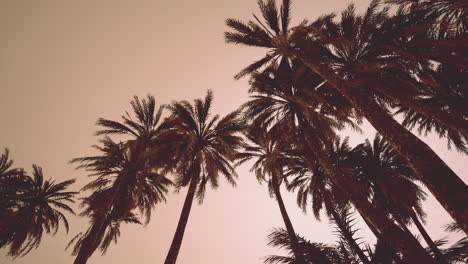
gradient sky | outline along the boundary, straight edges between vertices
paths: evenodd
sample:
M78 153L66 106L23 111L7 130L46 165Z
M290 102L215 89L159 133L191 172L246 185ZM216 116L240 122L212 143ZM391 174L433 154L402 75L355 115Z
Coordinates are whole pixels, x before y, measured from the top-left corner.
M32 163L42 165L46 177L62 180L76 178L75 191L88 182L85 172L76 170L67 162L73 158L93 154L91 147L98 139L92 135L97 128L93 123L100 117L117 120L125 110L129 110L129 102L134 95L144 96L148 93L153 94L159 104L184 99L191 100L205 95L207 89L213 89L215 94L214 113L226 114L247 100L247 80L234 81L232 76L249 63L261 57L264 50L224 44L223 32L227 29L223 21L227 18L250 19L252 11L258 13L255 0L222 1L210 0L188 1L73 1L1 0L0 7L0 148L9 147L16 166L30 170ZM268 195L265 185L260 186L245 166L238 169L239 178L237 189L223 183L217 191L208 190L203 206L194 203L178 260L179 264L202 263L260 263L263 256L278 252L266 246L266 237L272 227L282 227L282 222L277 205ZM163 262L176 227L186 190L169 194L167 203L158 206L148 226L124 225L117 245L112 245L105 256L95 253L89 263L117 264L132 263L146 264ZM4 256L6 250L0 250L0 263L72 263L70 251L64 252L65 246L76 233L87 229L87 219L70 215L71 229L68 235L62 230L54 237L44 236L39 248L25 257L12 261ZM318 222L310 215L305 215L296 207L293 195L285 195L288 208L297 232L314 241L332 243L337 239L326 221ZM292 8L293 24L305 18L313 19L324 13L342 10L347 2L340 0L317 1L295 0ZM447 150L445 141L431 135L423 139L467 182L466 156ZM424 205L429 215L427 222L431 236L437 240L445 236L442 226L452 220L430 196ZM365 135L353 135L350 143L354 145L362 141ZM364 226L359 235L374 241L369 232ZM361 11L369 1L354 1ZM366 133L372 138L374 132L370 126L365 126Z

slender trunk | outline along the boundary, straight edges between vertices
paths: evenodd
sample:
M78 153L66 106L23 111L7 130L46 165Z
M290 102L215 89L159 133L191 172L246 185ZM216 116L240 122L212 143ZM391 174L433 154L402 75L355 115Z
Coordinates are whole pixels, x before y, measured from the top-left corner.
M363 218L367 219L370 224L384 237L390 240L389 242L397 249L401 251L408 259L412 263L430 263L435 264L435 262L414 237L407 234L392 221L382 212L373 207L367 199L366 195L363 195L352 188L357 185L348 179L350 178L345 175L330 162L322 146L311 137L311 135L307 135L305 138L310 150L314 155L321 166L327 175L332 181L348 198L352 202Z
M410 214L410 216L419 231L423 237L425 241L430 248L434 255L437 261L442 264L446 264L447 263L444 259L442 254L435 243L434 242L426 231L423 225L422 225L413 209L411 209Z
M108 216L102 225L93 225L87 236L83 239L83 245L74 261L74 264L86 264L88 260L92 255L98 247L102 239L106 229L109 225L111 221L110 216Z
M408 108L413 110L429 118L434 119L438 123L446 127L454 130L459 132L468 138L468 121L464 120L463 117L456 117L450 114L432 106L419 100L415 100L410 96L403 95L398 92L395 88L377 84L373 84L373 87L375 87L382 93L386 96L397 102L401 105Z
M336 211L334 206L331 206L332 210L331 212L335 222L348 243L354 252L361 260L363 264L372 264L354 239L352 234L348 232L346 228L345 229L345 224L340 220L342 220Z
M97 212L100 214L97 218L93 223L91 229L83 240L76 257L73 264L86 264L88 260L97 248L101 240L105 230L110 222L110 211L114 202L117 197L117 194L121 193L121 191L125 184L124 183L125 173L122 173L117 179L113 187L115 190L113 197L109 200L105 210L102 210L102 212Z
M291 247L295 256L295 258L298 264L301 263L305 263L305 261L302 252L300 251L299 244L298 240L291 221L286 210L280 191L280 187L278 181L277 175L273 175L272 178L272 183L276 199L278 203L283 220L291 242Z
M445 163L431 148L392 118L383 108L376 103L372 95L361 87L356 85L353 86L344 80L337 77L335 73L326 65L322 63L314 61L311 57L297 52L293 52L302 62L328 82L352 103L352 104L372 125L411 165L419 178L431 192L446 210L462 228L468 234L468 189L466 185ZM316 50L311 52L318 55L320 51Z
M99 215L91 228L91 229L83 240L78 253L73 264L86 264L88 260L99 246L106 230L113 218L114 209L114 205L119 203L116 199L122 198L124 188L136 180L136 174L141 166L141 155L144 155L144 151L137 145L133 152L135 155L127 166L118 176L112 187L114 189L112 197L108 201L104 208L101 212L97 212ZM138 143L142 143L139 140Z
M191 180L181 214L179 220L176 231L173 238L170 248L164 263L167 264L175 264L177 259L182 242L185 230L187 224L191 209L195 194L198 180L194 178Z

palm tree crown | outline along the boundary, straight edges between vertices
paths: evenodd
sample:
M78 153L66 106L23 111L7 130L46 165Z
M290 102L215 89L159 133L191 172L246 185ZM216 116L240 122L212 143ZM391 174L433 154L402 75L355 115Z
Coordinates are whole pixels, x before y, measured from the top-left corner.
M23 256L39 246L44 232L50 234L56 235L61 222L68 233L69 227L68 221L63 212L64 211L74 214L74 210L67 204L74 203L73 197L78 193L66 190L76 181L74 179L56 183L54 180L44 180L42 168L34 164L32 176L27 175L23 170L15 170L21 172L15 175L10 174L10 179L3 181L5 178L0 179L1 188L9 189L9 192L3 193L0 204L7 206L1 214L0 229L0 247L10 245L8 255L15 257ZM9 172L15 171L14 169Z
M160 120L162 115L163 107L156 108L155 98L149 94L145 100L135 97L131 102L134 118L128 113L122 117L123 123L101 118L97 121L97 125L103 127L95 133L106 136L100 141L102 146L94 146L102 155L74 159L72 162L81 164L77 168L83 168L90 172L90 176L98 178L83 187L84 191L94 191L91 195L83 199L83 204L86 208L80 215L91 217L91 224L87 231L78 234L69 244L76 242L73 253L77 255L74 263L85 263L92 254L99 246L104 254L112 241L116 241L119 234L120 223L140 223L140 218L144 216L147 224L150 219L152 210L156 204L165 200L165 195L172 182L164 176L165 172L163 166L166 153L160 139L163 133ZM111 135L118 135L127 137L124 142L117 143L110 138ZM139 210L141 216L137 215L134 210Z
M207 182L213 188L219 187L219 174L223 175L227 182L235 186L235 179L237 175L231 163L235 158L238 149L243 146L243 140L237 133L242 132L243 124L239 118L239 112L233 112L220 119L220 115L216 115L209 120L213 97L213 93L209 90L204 100L196 99L193 106L188 101L175 102L168 107L172 114L165 122L164 128L168 128L167 137L174 139L170 142L174 154L167 166L174 168L176 175L176 187L180 188L186 186L193 180L199 183L197 190L197 197L201 203L204 196Z
M202 203L208 183L214 189L219 186L219 176L222 175L232 185L236 185L235 179L237 175L231 163L235 160L238 151L244 144L242 138L239 134L244 126L237 110L221 118L217 115L210 119L210 111L213 99L213 93L209 90L204 100L196 99L193 105L186 101L175 102L168 107L172 114L165 122L166 136L171 148L172 157L166 161L167 167L172 168L176 176L175 184L178 189L188 185L188 190L175 234L164 264L175 264L177 259L190 213L194 197L197 196L199 203Z

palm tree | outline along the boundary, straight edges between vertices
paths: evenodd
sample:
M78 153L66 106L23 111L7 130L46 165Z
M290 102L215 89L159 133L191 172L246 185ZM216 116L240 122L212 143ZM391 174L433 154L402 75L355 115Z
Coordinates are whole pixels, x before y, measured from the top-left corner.
M420 58L416 55L409 57L413 50L408 50L409 42L414 42L415 37L407 38L401 38L401 32L410 30L422 22L403 13L391 18L387 13L387 9L376 13L378 2L374 1L363 16L356 15L352 5L342 13L342 18L339 23L334 21L332 14L321 22L320 29L321 38L331 44L332 48L326 49L325 58L337 73L347 79L358 79L363 82L369 83L372 90L379 99L384 96L389 103L410 110L421 118L428 119L437 126L450 131L450 133L437 130L441 136L445 136L461 150L465 149L463 138L468 135L468 122L466 122L467 113L456 106L460 105L460 89L453 89L445 83L431 77L433 65L427 63L427 58ZM435 104L436 100L426 98L431 95L439 97L445 105ZM419 20L427 20L425 16L420 16ZM421 52L421 46L417 52Z
M451 111L425 104L423 100L417 100L424 97L424 92L436 84L428 82L428 74L431 70L431 64L427 64L427 59L408 55L412 52L408 47L413 45L414 37L409 38L401 33L411 31L416 26L420 27L426 17L399 13L391 18L387 13L387 9L377 12L378 1L373 1L363 16L357 15L353 5L351 5L342 13L340 22L335 22L331 15L322 21L320 27L321 40L332 45L324 51L325 58L335 72L347 80L356 80L369 86L376 96L383 95L395 103L409 108L462 135L468 136L468 122L463 119L460 113Z
M402 230L386 217L384 213L374 209L366 198L361 195L356 184L347 177L342 169L335 166L329 159L327 154L330 150L330 144L335 136L334 129L344 128L346 124L356 127L349 117L349 113L342 113L340 108L327 105L321 100L316 98L326 98L322 93L328 90L326 86L313 86L310 81L303 81L292 74L301 64L293 64L289 74L284 74L285 69L280 69L281 78L276 78L273 66L261 73L255 73L252 78L250 91L259 94L252 96L252 100L243 105L246 120L250 120L252 127L257 128L261 131L270 130L273 135L281 135L292 142L297 146L304 149L308 155L318 163L325 174L356 207L364 217L378 229L390 236L399 247L409 255L420 259L425 257L430 264L431 259L414 237L409 237ZM289 64L279 64L284 67ZM400 240L405 237L404 241Z
M365 185L369 186L373 202L376 207L386 211L405 229L408 224L412 220L428 245L436 258L440 263L444 263L441 252L425 230L419 219L425 216L421 203L425 198L425 193L413 181L417 180L413 171L400 155L393 149L389 143L384 140L377 133L372 143L368 139L366 142L355 147L353 151L356 156L355 165L355 177L362 181L366 182Z
M264 263L269 264L281 263L288 264L302 263L339 264L354 264L353 259L348 257L348 252L343 252L344 248L332 246L320 243L311 242L304 238L298 235L294 236L298 238L301 251L304 252L305 262L298 262L293 249L292 251L289 232L283 229L274 229L268 236L269 241L267 245L283 249L289 250L291 256L286 256L272 255L265 258Z
M261 134L246 133L246 136L252 144L245 146L245 151L238 154L236 166L253 159L256 159L256 161L250 170L255 172L257 179L260 183L267 182L271 196L274 196L277 202L287 231L289 235L289 241L291 241L291 247L294 253L295 259L300 263L304 262L303 254L300 250L297 238L293 226L286 209L280 190L280 186L284 179L283 171L288 162L287 148L289 147L287 143L278 139L274 139L263 133Z
M294 179L288 183L288 189L293 190L297 190L297 204L306 212L310 200L312 209L316 219L320 221L320 212L323 207L327 215L336 226L342 240L343 244L349 245L350 251L357 255L362 263L371 263L353 236L356 231L352 229L352 220L349 205L350 201L348 197L341 192L340 188L334 186L333 182L330 180L318 164L306 159L304 154L300 155L296 155L294 160L288 168L286 175ZM348 143L349 138L345 138L343 141L337 136L328 157L335 164L333 165L351 172L351 164L349 164L351 149ZM364 189L359 191L364 194ZM374 227L370 224L368 224L370 228ZM355 188L361 188L356 185Z
M66 216L61 212L65 211L74 214L73 210L69 207L68 203L74 203L73 197L78 193L66 190L76 181L74 179L56 183L54 180L44 180L42 168L34 164L32 176L27 175L23 170L4 170L11 165L12 161L5 162L8 158L8 150L0 161L2 164L2 178L0 181L1 190L8 190L10 191L2 194L2 206L6 206L1 214L0 229L0 247L9 245L8 255L13 256L14 258L23 256L27 254L33 249L39 246L44 232L48 234L56 234L61 223L63 224L68 233L69 225ZM5 180L8 176L11 180ZM20 173L13 174L15 171Z
M163 108L156 109L155 98L148 95L146 99L141 100L136 96L131 103L136 119L135 121L128 113L122 117L123 123L100 118L97 124L104 128L98 131L96 135L107 135L101 140L102 146L94 146L100 151L102 155L74 159L72 162L82 164L77 168L83 168L90 172L90 176L97 176L97 179L86 185L83 190L94 190L90 196L84 199L83 204L86 208L80 215L91 217L91 224L86 232L78 234L70 243L76 242L73 253L77 255L74 264L84 264L99 246L104 253L112 240L117 240L120 223L140 223L139 218L132 210L138 209L148 222L151 216L151 211L157 203L164 201L171 181L165 178L164 161L167 150L160 140L163 131L160 125L160 121ZM123 135L131 138L121 143L117 143L107 136L108 135Z
M188 186L188 190L174 237L164 264L172 264L176 263L195 195L200 203L202 203L208 182L212 188L217 188L219 184L219 177L221 173L229 184L235 186L235 180L237 176L231 163L236 158L237 152L243 145L243 140L238 133L242 131L244 125L239 118L239 112L233 112L222 118L218 115L209 119L213 98L213 93L209 90L204 100L196 99L193 105L186 101L175 102L168 107L172 115L165 121L165 127L168 131L166 135L170 138L167 142L172 146L173 158L166 164L174 170L176 179L175 183L177 188Z
M453 131L461 136L468 136L468 121L464 121L466 114L461 113L452 108L436 107L420 99L426 97L426 91L442 92L441 88L431 87L440 85L428 82L429 74L432 70L426 58L415 58L408 55L411 51L406 50L409 45L407 38L401 37L402 31L406 32L418 25L426 18L422 16L414 18L404 13L391 17L387 13L387 9L376 13L378 2L374 1L363 16L357 15L352 4L341 14L341 21L335 22L332 15L322 21L320 27L321 40L331 44L331 48L327 48L324 53L326 59L336 73L348 80L358 80L367 84L378 98L383 96L389 98L391 103L408 108L444 127Z
M322 78L332 87L347 99L359 113L363 115L383 137L391 143L395 148L414 168L419 180L423 182L454 219L468 232L468 209L465 205L468 198L468 189L466 185L437 155L430 147L397 122L376 100L375 95L371 91L368 83L357 80L342 78L327 62L326 57L322 55L328 46L332 44L325 39L321 39L320 30L314 30L328 17L323 17L310 25L301 25L295 28L290 35L286 29L282 29L281 34L273 35L263 24L259 25L252 22L245 24L237 20L229 19L226 24L235 31L226 33L226 42L267 48L271 50L265 58L251 65L248 69L252 71L281 56L298 59ZM259 4L264 18L273 30L279 23L279 16L274 0L268 0L266 4L261 0ZM286 26L289 19L289 12L281 12L281 23ZM289 10L289 1L284 0L282 11L286 5Z

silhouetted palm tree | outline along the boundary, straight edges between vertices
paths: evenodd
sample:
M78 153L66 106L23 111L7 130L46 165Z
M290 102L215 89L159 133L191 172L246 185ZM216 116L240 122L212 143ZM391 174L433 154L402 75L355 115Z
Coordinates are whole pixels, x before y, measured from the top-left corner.
M137 96L131 103L136 119L135 121L128 113L122 117L123 123L100 118L97 123L104 129L97 131L96 135L123 135L131 138L121 143L116 143L107 136L101 140L102 146L94 146L100 151L102 155L74 159L72 162L82 164L77 168L85 168L91 175L99 177L87 185L82 189L94 191L90 196L84 199L83 205L87 208L80 214L91 218L91 224L86 232L78 234L70 243L76 242L73 253L77 255L74 264L84 264L98 247L105 252L112 240L116 241L119 234L119 227L121 222L132 223L140 223L139 218L133 211L137 208L146 218L147 224L151 215L151 211L158 202L165 201L165 195L171 182L164 175L163 163L168 154L160 140L162 133L160 122L163 108L156 109L154 96L149 96L141 101Z
M235 180L237 176L231 163L235 159L237 151L243 146L242 138L237 134L243 130L243 124L239 118L239 112L233 112L222 118L217 115L210 119L210 114L213 98L213 93L209 90L204 100L196 99L193 105L186 101L174 102L168 107L172 115L165 121L165 126L168 130L167 136L171 139L167 141L172 148L173 157L167 166L174 169L176 179L175 183L177 188L188 186L187 195L182 210L175 234L164 264L172 264L176 262L191 209L195 195L201 204L208 183L213 188L218 188L220 174L224 176L228 183L235 186Z
M331 44L326 50L325 56L336 72L344 78L357 80L368 83L379 99L383 95L390 99L390 104L400 106L413 112L421 118L427 119L439 127L450 131L450 133L439 133L442 136L447 136L449 140L455 142L457 147L465 149L463 138L468 136L468 123L465 119L468 115L451 106L459 105L460 97L457 93L460 89L454 90L444 82L430 77L433 66L427 62L427 58L415 58L416 55L409 56L413 50L406 49L418 38L404 35L400 32L407 32L419 25L428 18L420 16L415 19L404 13L391 17L387 13L387 9L377 12L378 1L374 1L363 16L358 16L352 5L342 13L341 22L334 22L332 14L321 22L320 29L321 38ZM437 96L444 102L444 107L437 104L430 104L435 100L427 99L428 95ZM462 78L454 82L462 82ZM421 46L416 50L420 52Z
M426 17L409 18L408 14L403 13L390 17L387 13L387 9L376 11L379 1L373 1L364 15L357 15L353 5L349 6L342 14L339 22L335 22L331 14L319 24L321 41L330 44L323 52L327 61L338 75L347 80L359 82L369 87L369 92L374 92L377 98L389 100L392 105L398 105L408 108L440 125L457 133L459 137L468 136L468 121L464 120L463 114L450 108L438 107L420 99L426 97L426 92L429 88L434 93L442 90L431 87L437 84L427 82L428 73L432 71L431 66L425 59L417 59L408 55L411 51L405 49L414 38L401 34L411 30L417 26L421 26ZM451 90L447 86L446 90Z
M295 258L299 262L304 261L292 223L287 211L281 194L280 187L284 177L283 172L288 163L288 159L287 148L290 147L290 143L269 137L267 134L255 134L246 132L246 136L252 144L244 146L244 151L238 154L236 166L253 159L256 160L250 171L254 171L257 179L260 183L267 182L268 184L270 195L276 199L287 231L290 237L291 245Z
M252 22L245 24L239 21L231 19L226 22L235 32L226 33L226 42L263 47L270 49L269 56L255 64L254 68L258 68L267 63L278 56L283 56L300 59L304 64L316 73L332 87L349 100L359 113L363 115L385 139L389 141L395 148L414 168L419 178L429 189L449 213L468 232L468 216L466 204L468 197L467 186L437 155L432 149L397 122L376 100L374 95L366 84L358 81L344 79L328 64L323 54L324 47L331 44L322 38L320 32L315 26L321 24L323 17L309 25L301 25L297 27L290 33L286 30L275 36L271 34L265 26L256 25ZM279 24L279 15L273 0L269 0L266 5L260 0L262 13L269 26ZM289 21L289 17L283 17L280 21Z
M65 211L74 214L73 210L69 207L68 203L74 203L73 197L78 193L66 190L76 181L74 179L56 183L54 180L45 180L40 166L33 165L33 171L32 176L27 175L23 170L12 169L4 170L12 165L12 161L5 162L8 158L8 150L1 159L2 171L2 176L0 179L0 190L10 190L7 192L2 192L1 202L3 209L0 215L0 247L9 246L8 255L13 256L14 258L26 255L33 249L38 247L41 241L44 232L48 234L51 233L55 235L59 228L61 222L68 233L69 225L66 216L61 212Z
M390 238L393 238L393 242L408 254L416 258L430 258L414 237L409 237L382 212L373 208L365 197L361 195L358 188L342 169L334 166L327 153L331 151L330 146L335 136L334 129L344 128L345 124L354 125L347 112L341 112L342 109L331 106L316 98L321 98L322 88L328 88L320 85L314 87L310 81L299 82L300 78L293 78L293 74L300 64L293 64L289 74L283 73L289 64L280 64L281 77L276 79L274 65L263 72L253 74L250 91L259 95L250 96L254 98L243 105L246 120L250 122L252 127L261 131L269 131L274 135L280 135L285 139L289 140L297 146L304 149L306 154L317 162L325 174L356 207L363 216L378 229L390 234Z
M365 185L369 186L369 190L374 206L389 213L407 232L411 232L405 228L411 220L413 221L439 262L444 263L440 252L434 242L429 236L419 220L425 216L421 203L425 198L425 194L420 187L415 184L416 177L413 171L400 155L393 149L389 143L384 140L377 134L372 142L368 140L364 143L357 146L353 149L354 154L357 154L355 162L355 177Z
M316 219L320 220L320 212L323 207L327 215L335 224L344 244L349 246L350 251L359 257L362 263L370 263L367 257L353 236L355 232L352 228L351 224L349 204L350 200L339 188L335 187L333 182L326 175L320 165L305 158L305 154L301 155L296 155L294 160L288 168L287 177L293 177L293 180L288 183L288 189L293 190L297 190L297 204L306 212L310 201L312 209ZM346 171L350 178L353 169L349 163L351 150L346 137L342 142L338 136L333 143L332 149L328 153L328 158L333 161L334 165ZM355 190L362 187L355 185ZM364 188L358 192L365 193ZM370 224L369 228L374 228Z

